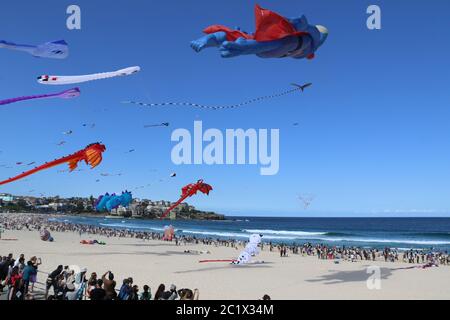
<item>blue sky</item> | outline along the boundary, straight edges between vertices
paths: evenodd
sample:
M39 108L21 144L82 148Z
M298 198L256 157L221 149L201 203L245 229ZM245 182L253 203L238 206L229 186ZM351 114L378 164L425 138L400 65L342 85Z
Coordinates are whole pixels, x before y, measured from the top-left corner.
M312 24L323 24L330 30L330 36L313 61L286 59L265 60L250 56L223 60L215 49L196 54L188 43L201 36L203 27L219 23L253 32L253 1L129 1L33 1L16 0L0 3L0 39L23 43L35 44L64 38L70 45L70 57L65 60L37 59L23 53L0 49L0 99L56 91L70 87L46 87L35 82L40 74L88 74L139 65L143 72L130 77L81 84L82 97L70 101L54 100L28 102L0 107L0 164L11 165L12 169L0 168L0 179L16 175L25 169L14 164L19 161L40 163L66 155L97 141L103 142L108 148L100 167L70 174L57 174L64 167L42 172L23 181L0 187L0 191L16 194L39 194L68 196L77 195L86 196L131 189L137 197L176 200L183 185L201 178L215 187L209 197L200 195L189 200L196 206L232 214L329 215L397 214L450 215L450 150L449 145L450 57L450 1L331 1L258 1L261 5L290 17L305 14ZM181 128L192 129L194 120L202 120L204 128L280 128L280 173L275 176L259 176L259 166L174 166L170 158L172 129ZM192 101L207 104L228 104L288 89L291 82L311 82L315 85L305 93L266 101L243 109L224 111L209 111L184 108L146 109L120 104L124 100L156 102L173 101ZM366 7L376 3L382 8L382 31L369 31L366 26ZM75 3L82 9L82 30L72 32L66 28L66 7ZM297 196L304 193L316 195L311 208L305 212ZM171 122L170 128L143 129L144 124ZM101 173L123 173L120 177L100 177ZM95 129L81 127L83 123L96 123ZM61 134L68 129L75 132L70 138ZM177 179L167 179L171 172L177 172ZM62 140L68 141L63 147L55 145ZM148 183L151 187L133 190ZM136 149L135 153L125 154L128 149Z

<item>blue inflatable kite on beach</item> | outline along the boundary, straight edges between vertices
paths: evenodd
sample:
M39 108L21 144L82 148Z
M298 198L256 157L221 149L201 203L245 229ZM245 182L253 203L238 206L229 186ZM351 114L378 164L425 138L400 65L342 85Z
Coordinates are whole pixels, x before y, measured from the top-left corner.
M42 43L44 44L34 45L18 44L8 41L0 40L0 48L4 48L14 50L26 52L30 54L35 57L43 58L64 59L68 57L69 53L69 49L68 45L65 40L61 40L50 42Z
M101 195L97 200L94 205L96 209L96 211L101 212L107 211L109 212L119 207L120 206L124 207L128 207L131 203L133 199L132 200L132 196L131 192L125 191L119 196L115 194L109 195L109 193L104 194L106 195Z

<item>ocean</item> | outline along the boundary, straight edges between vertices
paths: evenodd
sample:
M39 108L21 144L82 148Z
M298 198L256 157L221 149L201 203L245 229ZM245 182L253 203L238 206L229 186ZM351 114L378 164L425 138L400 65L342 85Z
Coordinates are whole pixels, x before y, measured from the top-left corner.
M53 219L69 223L77 223L116 228L155 232L162 232L165 226L169 224L173 225L178 235L194 236L200 238L208 237L226 239L230 238L244 240L254 233L262 234L265 242L292 244L299 244L307 242L316 243L322 243L339 246L351 246L383 248L387 247L396 248L400 250L417 249L450 251L450 218L285 218L263 217L228 217L223 221L216 221L180 220L171 221L128 219L115 219L100 217L80 217L69 216Z

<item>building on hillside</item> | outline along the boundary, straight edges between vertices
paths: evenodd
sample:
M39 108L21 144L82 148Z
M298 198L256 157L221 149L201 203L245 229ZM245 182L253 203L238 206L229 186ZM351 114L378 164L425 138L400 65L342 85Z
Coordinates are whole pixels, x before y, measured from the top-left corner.
M0 200L4 202L12 202L14 201L14 197L12 195L4 193L0 193Z

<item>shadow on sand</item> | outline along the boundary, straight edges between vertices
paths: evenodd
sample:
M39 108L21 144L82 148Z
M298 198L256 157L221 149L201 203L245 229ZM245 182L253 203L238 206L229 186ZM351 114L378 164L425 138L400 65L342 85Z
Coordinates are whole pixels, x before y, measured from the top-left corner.
M91 256L112 255L145 255L166 256L202 256L204 255L193 253L186 253L182 251L172 251L168 250L170 251L159 252L145 251L132 251L122 252L118 251L116 252L112 251L94 252L79 252L75 253L76 255L83 256Z
M364 266L362 270L350 271L346 271L330 270L329 273L319 277L315 279L306 280L307 282L316 283L321 283L329 285L332 284L336 284L354 282L366 282L372 274L367 272L367 268L368 266ZM385 280L389 278L393 273L396 269L384 268L380 268L381 280Z
M233 265L229 263L225 263L225 265L215 266L211 267L194 269L191 270L179 271L173 273L181 274L199 272L208 271L219 270L234 269L238 269L241 271L247 269L247 270L258 269L265 269L272 268L271 264L274 264L271 262L266 262L257 264L237 265Z

